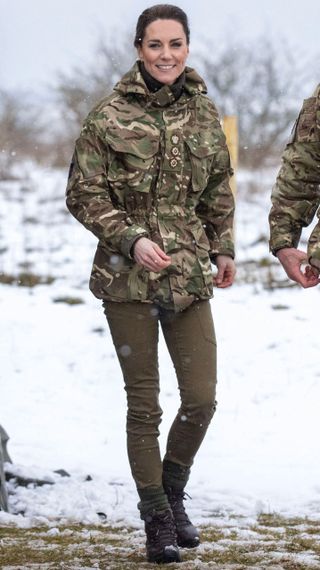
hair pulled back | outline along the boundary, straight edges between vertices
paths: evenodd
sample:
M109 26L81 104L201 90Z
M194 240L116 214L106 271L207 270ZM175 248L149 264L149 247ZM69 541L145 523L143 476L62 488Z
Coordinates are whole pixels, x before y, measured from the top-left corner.
M182 24L186 37L187 43L189 46L190 38L190 32L187 15L182 9L176 6L168 4L158 4L144 10L139 17L137 22L136 31L134 42L134 46L137 48L141 45L145 35L145 31L148 25L154 21L159 19L174 20Z

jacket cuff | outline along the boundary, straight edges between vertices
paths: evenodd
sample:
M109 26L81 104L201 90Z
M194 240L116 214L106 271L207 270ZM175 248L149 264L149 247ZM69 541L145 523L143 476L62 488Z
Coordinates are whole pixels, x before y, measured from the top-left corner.
M279 242L281 241L274 243L276 242L271 243L270 241L270 252L276 257L279 250L286 248L293 248L296 246L291 242L286 241Z
M144 237L148 237L148 233L145 229L140 226L136 225L132 225L127 229L125 233L122 237L120 246L121 252L126 258L132 259L131 250L134 244L139 238Z
M313 256L312 255L309 259L309 262L311 266L316 268L316 269L320 271L320 259L317 258Z
M209 253L209 257L211 262L216 265L216 259L218 255L222 255L227 256L233 259L235 258L235 255L233 250L224 250L226 251L222 251L211 253Z

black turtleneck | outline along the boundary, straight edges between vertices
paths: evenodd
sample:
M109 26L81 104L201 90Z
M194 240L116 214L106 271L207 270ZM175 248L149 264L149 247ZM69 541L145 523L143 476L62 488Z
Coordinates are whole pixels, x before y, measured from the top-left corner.
M146 70L143 62L139 61L139 68L143 78L149 91L154 93L156 92L166 85L156 79ZM173 94L175 100L179 99L182 93L185 83L185 72L183 72L176 80L174 84L168 86Z

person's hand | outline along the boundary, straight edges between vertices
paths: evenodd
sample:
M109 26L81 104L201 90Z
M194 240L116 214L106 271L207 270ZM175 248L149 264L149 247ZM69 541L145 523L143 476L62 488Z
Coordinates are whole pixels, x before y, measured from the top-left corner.
M137 240L133 247L133 256L135 261L150 271L158 272L167 267L171 264L171 258L167 255L161 249L156 243L145 237L141 237L141 238Z
M217 255L216 259L216 263L218 271L216 276L213 281L217 287L222 288L230 287L233 283L236 272L236 269L234 261L231 257L224 255Z
M303 287L306 288L315 286L320 283L319 275L319 271L314 267L307 265L303 271L302 266L308 262L308 258L306 253L293 247L291 248L283 248L277 251L276 255L283 267L288 277L299 284Z

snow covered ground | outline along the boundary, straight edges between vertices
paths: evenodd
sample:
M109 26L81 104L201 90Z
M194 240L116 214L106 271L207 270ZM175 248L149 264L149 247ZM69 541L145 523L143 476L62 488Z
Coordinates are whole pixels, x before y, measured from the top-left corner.
M0 422L10 435L9 450L17 473L55 481L53 485L17 487L10 483L10 514L0 512L0 524L14 523L24 526L45 522L98 522L102 512L110 523L141 525L136 508L137 498L126 457L125 424L126 405L120 370L100 304L86 288L96 240L66 212L64 204L65 174L27 167L24 181L2 182L0 186L0 273L13 276L25 270L54 278L53 283L30 287L0 284L0 311L1 317ZM219 359L218 376L218 409L192 471L188 492L192 496L188 508L196 523L207 523L219 516L222 521L230 514L252 518L261 512L320 517L319 417L320 383L317 306L319 302L319 288L303 290L296 287L268 289L263 278L257 281L255 268L255 279L240 279L231 289L216 291L212 306L218 340ZM239 179L236 237L238 262L272 260L267 247L269 198L274 172L266 172L254 176L243 173ZM175 374L161 337L161 403L164 413L161 429L161 446L165 447L165 437L178 405ZM66 297L79 298L82 303L72 305L57 301ZM285 278L282 269L272 265L271 269L280 280ZM260 187L259 194L251 194L248 189L253 182ZM53 471L64 468L72 476L62 477Z

